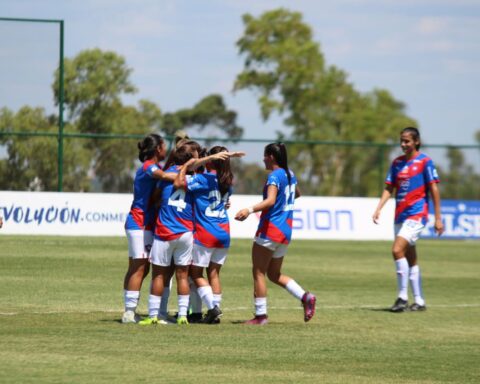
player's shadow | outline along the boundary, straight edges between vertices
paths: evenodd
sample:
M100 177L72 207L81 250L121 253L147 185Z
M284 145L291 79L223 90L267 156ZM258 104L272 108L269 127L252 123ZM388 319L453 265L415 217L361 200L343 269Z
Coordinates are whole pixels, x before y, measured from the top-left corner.
M367 308L363 307L365 308L360 308L360 310L366 311L383 312L391 312L391 309L389 307L383 308L378 308L370 307L372 308Z

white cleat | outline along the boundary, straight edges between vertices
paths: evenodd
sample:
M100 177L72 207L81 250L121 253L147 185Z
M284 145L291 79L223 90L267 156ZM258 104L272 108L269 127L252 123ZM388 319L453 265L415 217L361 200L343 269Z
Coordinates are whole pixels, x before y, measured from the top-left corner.
M126 311L125 311L122 317L122 323L126 324L127 323L138 323L140 320L140 316L133 311L129 310L128 310Z

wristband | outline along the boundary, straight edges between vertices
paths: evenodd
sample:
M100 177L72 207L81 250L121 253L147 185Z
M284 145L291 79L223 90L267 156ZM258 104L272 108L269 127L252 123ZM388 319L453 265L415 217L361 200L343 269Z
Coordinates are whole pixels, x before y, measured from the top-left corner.
M253 207L249 207L248 210L249 214L252 214L254 212L254 208Z

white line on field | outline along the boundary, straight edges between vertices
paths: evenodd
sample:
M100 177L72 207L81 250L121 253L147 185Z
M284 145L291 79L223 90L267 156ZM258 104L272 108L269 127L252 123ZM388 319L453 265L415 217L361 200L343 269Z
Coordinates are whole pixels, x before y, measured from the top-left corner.
M0 316L12 316L24 314L79 314L102 313L121 313L123 309L107 309L103 310L65 311L35 311L13 312L0 312ZM318 305L317 310L328 309L352 310L359 309L388 309L388 306L370 305L364 305L358 306L350 305ZM480 307L480 303L474 303L472 304L436 304L428 305L428 308L473 308ZM251 307L222 307L222 310L227 312L245 310L252 310L253 306ZM303 308L295 306L285 307L272 306L268 309L277 310L300 310ZM170 308L171 311L175 312L176 308Z

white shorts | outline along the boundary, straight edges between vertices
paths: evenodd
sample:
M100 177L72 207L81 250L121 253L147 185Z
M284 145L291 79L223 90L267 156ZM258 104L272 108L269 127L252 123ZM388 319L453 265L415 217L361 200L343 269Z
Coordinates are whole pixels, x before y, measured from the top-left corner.
M254 242L259 245L265 247L273 252L272 258L280 258L285 256L287 251L288 244L284 244L265 239L259 237L255 237Z
M410 220L405 220L403 223L395 224L394 229L395 236L399 236L407 240L410 245L414 246L418 239L420 234L423 230L425 226L420 221Z
M152 246L153 240L153 232L145 230L126 230L126 234L128 242L129 258L136 259L145 259L149 258L150 250Z
M173 259L175 265L182 266L190 265L192 260L193 236L193 232L185 232L177 239L169 241L163 241L156 238L154 240L150 254L152 264L166 267L170 266Z
M197 244L193 244L193 258L192 265L207 268L211 262L221 265L223 265L226 259L228 251L228 248L208 248L201 246Z

